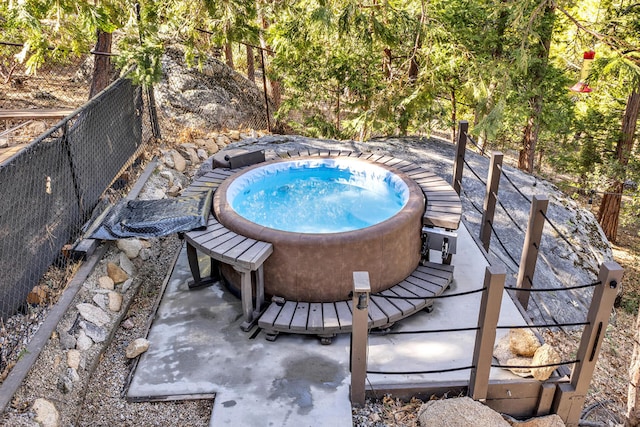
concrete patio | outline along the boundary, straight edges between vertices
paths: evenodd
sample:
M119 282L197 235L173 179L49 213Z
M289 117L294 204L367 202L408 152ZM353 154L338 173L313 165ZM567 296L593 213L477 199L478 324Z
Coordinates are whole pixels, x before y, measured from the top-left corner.
M209 425L343 426L352 424L349 369L350 335L338 335L331 345L323 346L315 336L282 335L274 342L267 341L263 332L258 327L246 333L239 328L243 320L241 302L219 284L190 291L186 282L191 278L184 248L172 270L148 336L151 343L149 350L140 357L126 396L132 400L166 400L216 397ZM378 371L419 371L447 369L470 365L473 352L475 332L370 336L368 369ZM477 325L480 293L437 300L431 313L421 312L396 324L392 330L443 329L473 327ZM458 252L451 263L455 266L454 281L446 293L457 293L480 288L488 262L465 227L459 229ZM372 374L368 376L369 385L374 389L380 384L452 383L469 380L469 369L451 372L423 375L392 375ZM505 292L500 313L499 325L517 325L525 323L519 311ZM490 380L519 378L505 370L493 367ZM497 330L499 339L507 330Z

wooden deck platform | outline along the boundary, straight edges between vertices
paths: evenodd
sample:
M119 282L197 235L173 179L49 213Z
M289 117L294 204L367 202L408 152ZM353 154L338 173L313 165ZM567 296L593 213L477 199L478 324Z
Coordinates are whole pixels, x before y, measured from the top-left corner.
M427 263L423 266L418 266L416 270L402 282L379 294L372 294L369 301L368 311L369 317L369 328L387 329L396 322L417 312L431 307L433 298L439 295L447 289L453 279L453 266L443 264ZM351 300L344 301L321 303L298 302L292 301L272 302L257 323L267 333L267 339L274 340L279 333L290 333L318 335L326 343L330 343L330 339L337 334L351 332L353 304Z
M255 306L251 305L252 296L252 284L244 283L241 290L245 315L247 322L259 316L258 325L266 331L268 339L275 339L279 333L311 334L320 336L324 343L329 343L335 334L351 332L352 301L321 303L284 300L276 297L260 316L263 283L257 283ZM422 189L426 202L423 224L427 229L438 228L449 232L459 227L461 212L461 203L459 197L447 182L433 173L411 162L390 156L344 151L314 150L277 153L266 160L312 157L356 157L389 166L401 171L416 182ZM453 266L426 261L402 282L381 293L371 295L369 310L369 328L389 328L394 323L417 312L431 307L432 299L446 290L453 278ZM206 230L185 233L190 255L190 265L196 282L202 281L197 264L196 249L208 255L215 261L228 263L244 271L261 271L262 265L273 249L262 253L259 264L247 264L242 259L243 250L271 244L238 235L220 224L212 213ZM188 195L216 189L223 181L241 169L214 169L195 180L182 195ZM245 279L250 278L251 274L246 274Z

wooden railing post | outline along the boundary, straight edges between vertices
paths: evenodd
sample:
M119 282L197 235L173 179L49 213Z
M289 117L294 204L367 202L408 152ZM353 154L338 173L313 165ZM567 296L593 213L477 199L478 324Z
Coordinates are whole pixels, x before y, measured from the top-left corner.
M496 328L499 317L506 274L505 266L496 266L487 266L485 272L484 284L485 290L482 295L478 321L478 329L476 333L475 343L471 374L469 384L468 395L475 400L485 400L487 395L490 371L496 335Z
M492 233L492 229L498 190L501 174L501 170L503 159L503 154L500 152L493 152L491 157L485 197L484 201L482 223L481 221L480 237L485 251L489 251L490 242Z
M461 191L461 184L464 162L467 138L468 126L468 121L459 121L458 126L456 149L456 156L454 160L453 168L452 185L457 194L460 195Z
M548 205L548 197L533 196L531 206L529 221L523 247L517 282L517 288L530 289L532 284L543 230L545 222L545 217ZM530 291L518 292L517 298L522 306L526 311L528 305Z
M573 367L569 383L564 383L559 385L555 395L552 410L561 417L568 427L577 426L584 404L587 391L594 371L598 356L607 328L614 302L618 292L618 287L622 278L623 270L616 262L608 261L601 265L598 277L600 284L595 287L587 318L588 325L584 328L577 354L577 362Z
M369 294L371 290L368 272L357 271L353 272L354 288L352 302L353 306L352 313L351 357L351 404L356 405L363 406L365 402L365 387L367 364L366 358L368 342L368 310Z

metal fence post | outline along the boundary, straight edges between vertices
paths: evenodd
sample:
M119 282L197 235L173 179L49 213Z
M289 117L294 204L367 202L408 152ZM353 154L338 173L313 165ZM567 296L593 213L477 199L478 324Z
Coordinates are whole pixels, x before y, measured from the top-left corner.
M622 278L623 270L616 262L608 261L601 265L598 277L600 284L595 287L593 296L587 317L588 325L584 328L577 354L577 362L573 368L569 383L560 384L554 397L553 412L559 415L568 427L575 426L577 427L588 389L606 331L613 306L618 290L618 286Z
M543 196L533 196L531 206L529 221L523 247L517 282L517 288L530 289L532 284L541 240L542 233L545 221L544 216L546 213L548 205L548 198ZM518 294L518 299L525 310L527 309L529 300L529 291L521 291L516 294Z
M468 121L459 121L458 128L456 150L456 156L454 162L453 168L452 185L457 194L460 195L461 189L461 184L467 139L468 125Z
M354 288L352 301L353 305L352 312L351 359L351 404L363 406L365 402L365 387L367 364L366 358L368 342L368 306L369 294L371 290L368 272L357 271L353 272Z
M496 335L496 328L499 317L506 274L504 266L487 266L485 272L484 284L485 290L482 295L478 321L478 328L476 335L472 366L469 384L468 395L475 400L485 400L487 395L490 371Z
M480 238L483 244L485 251L489 250L490 243L492 232L492 227L497 199L498 190L501 174L501 170L503 159L503 154L500 152L493 152L491 157L485 197L484 202L480 233Z

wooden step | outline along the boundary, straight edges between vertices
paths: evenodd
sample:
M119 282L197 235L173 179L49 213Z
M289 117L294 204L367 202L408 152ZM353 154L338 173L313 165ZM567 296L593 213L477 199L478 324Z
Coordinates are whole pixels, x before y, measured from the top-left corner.
M442 294L453 280L454 266L427 262L424 266L418 266L414 272L400 283L378 294L371 294L368 307L369 327L383 329L429 306L432 298ZM352 300L335 302L319 303L288 301L277 303L273 301L259 319L258 324L272 340L278 333L312 334L320 337L351 332L352 324Z

